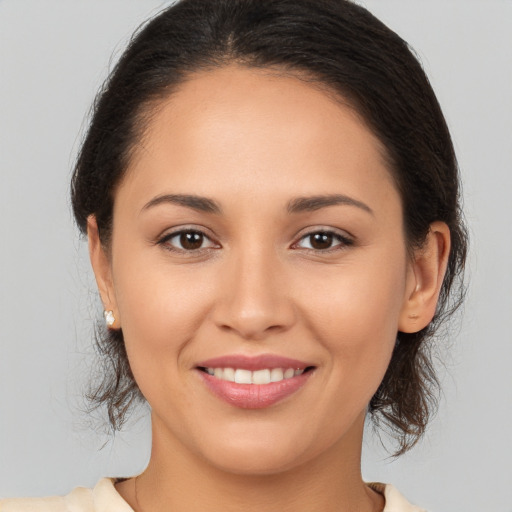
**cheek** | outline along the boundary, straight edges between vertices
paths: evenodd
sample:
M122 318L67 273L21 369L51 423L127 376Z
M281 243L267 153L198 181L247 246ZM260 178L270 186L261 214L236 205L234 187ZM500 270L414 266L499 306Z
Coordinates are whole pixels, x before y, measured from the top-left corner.
M302 289L304 313L318 318L318 324L328 330L333 330L341 334L361 333L388 325L394 330L398 324L398 316L403 303L405 292L405 258L397 258L397 253L387 255L383 250L369 258L357 257L336 268L321 269L309 278ZM383 261L386 256L391 261L387 263Z
M384 252L374 262L363 261L342 267L328 279L313 279L303 293L303 316L308 319L317 341L322 344L329 354L333 372L338 376L335 380L343 382L347 389L362 388L370 399L382 379L386 370L395 344L399 318L405 294L405 258L397 257L396 251L389 255L388 262L384 262Z
M165 254L161 259L148 256L143 251L130 258L119 259L115 267L115 290L126 347L132 371L142 389L143 383L138 381L140 376L145 379L158 373L159 368L163 370L176 369L185 363L180 356L182 349L196 332L207 314L211 291L205 285L205 280L197 277L199 273L187 265L171 267L165 260Z

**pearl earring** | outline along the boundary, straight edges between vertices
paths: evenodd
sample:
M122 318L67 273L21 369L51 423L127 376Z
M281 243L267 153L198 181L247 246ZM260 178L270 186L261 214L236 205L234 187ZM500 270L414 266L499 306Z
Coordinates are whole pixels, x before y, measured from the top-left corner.
M104 314L105 321L108 327L112 327L115 321L115 318L112 310L106 310L105 309Z

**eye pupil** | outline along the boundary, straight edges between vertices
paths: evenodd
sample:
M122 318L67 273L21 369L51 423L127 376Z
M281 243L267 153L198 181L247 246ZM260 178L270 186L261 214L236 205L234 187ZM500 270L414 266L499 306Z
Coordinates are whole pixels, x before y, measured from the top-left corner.
M311 246L315 249L326 249L331 247L333 240L333 235L328 233L317 233L312 235L311 236Z
M185 232L180 235L180 243L183 248L188 250L192 250L199 249L203 242L203 234L196 232Z

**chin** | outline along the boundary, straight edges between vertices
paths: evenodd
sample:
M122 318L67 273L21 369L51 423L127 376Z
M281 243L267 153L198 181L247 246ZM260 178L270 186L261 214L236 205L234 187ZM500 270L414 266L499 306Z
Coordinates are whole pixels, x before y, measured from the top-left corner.
M249 449L246 447L242 450L230 449L224 450L220 453L209 454L210 464L225 472L235 474L247 476L264 476L273 475L287 471L295 467L300 465L303 461L297 452L293 450L275 449L269 446L256 449Z
M279 428L277 432L266 425L267 428L251 429L244 433L241 429L235 429L230 432L228 428L223 433L207 440L200 450L211 465L229 473L243 475L272 475L291 470L318 456L330 446L327 439L319 439L319 436L313 436L308 432L298 430L291 432L287 429ZM238 430L238 436L233 432Z

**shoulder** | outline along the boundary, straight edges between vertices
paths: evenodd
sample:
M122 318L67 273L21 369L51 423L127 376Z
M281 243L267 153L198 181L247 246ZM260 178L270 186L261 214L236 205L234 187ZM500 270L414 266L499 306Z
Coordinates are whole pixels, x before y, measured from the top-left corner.
M101 478L94 488L77 487L65 496L53 496L38 498L11 498L0 500L0 512L102 512L111 508L117 512L133 512L133 510L122 498L116 490L114 486L115 478Z
M374 483L367 483L367 485L384 496L385 500L385 507L383 512L426 512L425 509L419 507L411 504L393 485L373 482Z
M93 512L92 489L88 489L83 487L78 487L65 496L52 496L37 498L11 498L0 500L0 512L81 512Z

